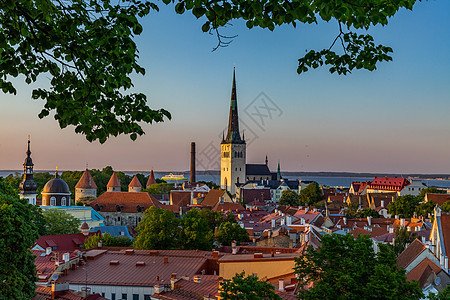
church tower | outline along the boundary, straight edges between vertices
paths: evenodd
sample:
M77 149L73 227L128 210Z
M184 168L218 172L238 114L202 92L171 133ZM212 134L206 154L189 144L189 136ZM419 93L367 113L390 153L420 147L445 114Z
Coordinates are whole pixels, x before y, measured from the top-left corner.
M226 138L224 135L221 145L221 188L229 191L233 196L236 192L236 183L245 183L246 167L246 144L244 138L240 138L239 126L236 86L235 71L233 68L233 79L231 99L228 128Z
M26 153L27 155L23 165L24 169L24 174L23 179L19 186L20 191L19 195L21 199L26 198L29 204L36 205L37 185L33 178L33 167L34 165L31 158L30 143L30 139L28 136L28 149Z

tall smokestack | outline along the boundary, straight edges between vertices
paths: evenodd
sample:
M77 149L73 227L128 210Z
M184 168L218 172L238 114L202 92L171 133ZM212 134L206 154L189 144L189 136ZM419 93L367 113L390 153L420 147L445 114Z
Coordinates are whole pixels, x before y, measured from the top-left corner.
M190 174L190 181L191 183L195 183L196 182L196 178L195 176L196 172L195 167L195 142L191 142L191 157Z

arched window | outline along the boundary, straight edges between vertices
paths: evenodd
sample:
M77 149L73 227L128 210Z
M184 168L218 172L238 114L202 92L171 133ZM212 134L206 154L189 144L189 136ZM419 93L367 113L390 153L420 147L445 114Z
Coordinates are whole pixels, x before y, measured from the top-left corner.
M239 185L239 177L237 177L237 182Z
M62 197L61 200L61 206L66 206L67 205L66 202L66 197Z
M56 199L53 195L50 199L50 205L52 206L56 206Z
M225 189L227 189L227 178L225 177L224 181Z

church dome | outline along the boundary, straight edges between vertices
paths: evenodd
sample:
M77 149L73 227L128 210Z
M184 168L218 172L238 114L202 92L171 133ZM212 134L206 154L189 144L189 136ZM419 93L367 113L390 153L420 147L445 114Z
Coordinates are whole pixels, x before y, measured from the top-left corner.
M58 177L55 177L47 182L44 187L42 191L42 194L70 194L70 190L69 187L65 181Z

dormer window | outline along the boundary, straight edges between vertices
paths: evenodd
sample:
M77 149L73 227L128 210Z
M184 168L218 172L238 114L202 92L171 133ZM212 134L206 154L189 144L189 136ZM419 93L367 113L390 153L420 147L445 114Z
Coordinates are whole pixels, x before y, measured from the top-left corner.
M100 206L97 204L96 203L94 207L96 211L100 211Z
M142 212L143 211L143 207L142 207L139 205L137 205L137 212Z
M116 210L117 212L121 212L121 206L117 205L116 206Z

